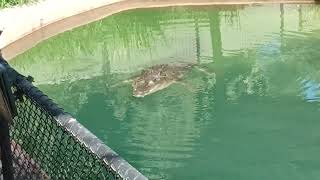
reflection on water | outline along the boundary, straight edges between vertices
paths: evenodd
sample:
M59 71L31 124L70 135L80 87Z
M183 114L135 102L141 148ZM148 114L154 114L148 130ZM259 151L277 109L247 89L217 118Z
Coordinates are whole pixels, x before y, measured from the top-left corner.
M16 58L11 62L21 73L33 75L39 87L121 155L145 174L152 179L269 179L272 173L272 179L319 179L320 171L316 167L320 163L319 150L319 136L320 123L317 119L320 114L318 105L320 92L320 61L320 7L313 5L270 5L264 6L214 7L181 7L135 10L114 15L105 19L62 34L48 40ZM181 82L144 98L133 98L130 84L121 82L132 78L145 68L156 64L178 62L196 63L198 68L214 73L214 78L194 68Z

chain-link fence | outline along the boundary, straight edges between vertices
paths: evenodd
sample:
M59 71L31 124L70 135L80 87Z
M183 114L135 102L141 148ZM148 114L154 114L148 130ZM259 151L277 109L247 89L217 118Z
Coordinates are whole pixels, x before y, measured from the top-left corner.
M17 113L10 125L10 140L12 153L13 175L14 179L136 179L148 179L139 172L80 124L75 119L60 108L30 82L32 78L27 78L19 74L13 69L1 58L0 63L6 67L12 92L14 96ZM4 173L0 173L0 179L6 179ZM0 169L5 169L4 165L0 160Z

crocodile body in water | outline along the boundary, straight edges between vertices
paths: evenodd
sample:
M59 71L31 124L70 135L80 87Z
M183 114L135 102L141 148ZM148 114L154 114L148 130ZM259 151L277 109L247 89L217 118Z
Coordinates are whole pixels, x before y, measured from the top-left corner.
M168 87L172 84L179 80L181 80L186 73L190 71L193 66L192 64L159 64L161 65L156 65L149 68L145 70L143 70L141 74L133 80L132 86L133 90L133 96L136 97L143 97L147 95L151 94Z

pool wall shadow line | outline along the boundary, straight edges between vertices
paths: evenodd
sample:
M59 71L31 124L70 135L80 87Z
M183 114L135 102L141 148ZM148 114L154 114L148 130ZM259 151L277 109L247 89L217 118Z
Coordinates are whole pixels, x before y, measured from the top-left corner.
M110 2L95 8L84 10L73 15L64 17L64 13L58 12L52 15L54 20L50 22L46 22L42 17L39 17L39 22L37 27L29 27L26 33L15 33L18 35L12 37L6 36L6 32L3 33L1 41L2 45L0 46L3 56L8 60L9 60L33 47L42 41L59 34L77 27L79 27L104 18L120 12L133 9L162 7L179 6L194 6L217 5L253 5L260 4L281 3L285 3L314 4L315 0L282 0L278 1L274 0L261 0L257 1L251 0L242 0L238 1L230 0L225 1L221 0L197 0L196 2L193 0L161 0L157 1L147 0L120 0L117 2ZM19 31L19 28L13 29L8 28L6 31Z

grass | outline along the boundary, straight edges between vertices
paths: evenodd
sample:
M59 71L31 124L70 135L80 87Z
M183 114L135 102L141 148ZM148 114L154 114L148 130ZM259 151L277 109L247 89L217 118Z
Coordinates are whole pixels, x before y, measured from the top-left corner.
M5 8L14 6L21 5L37 1L38 0L0 0L0 9L3 8Z

